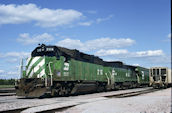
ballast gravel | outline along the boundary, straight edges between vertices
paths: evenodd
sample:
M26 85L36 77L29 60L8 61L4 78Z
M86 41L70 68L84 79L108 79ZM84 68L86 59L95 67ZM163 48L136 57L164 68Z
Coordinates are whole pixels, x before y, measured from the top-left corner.
M0 99L0 112L5 111L17 109L23 108L27 108L39 106L50 105L58 104L63 103L73 102L84 103L89 103L91 98L92 101L97 101L96 98L102 97L104 96L117 94L122 93L130 92L135 91L137 91L149 89L151 88L138 88L136 89L123 90L107 92L96 93L84 95L73 96L67 97L60 97L48 98L40 99L36 98L32 99L27 99L15 96L1 96Z
M170 88L138 96L133 97L121 98L112 98L102 97L105 96L117 94L135 91L144 90L140 88L136 89L122 90L116 91L97 93L84 95L65 97L48 98L40 99L22 99L15 96L4 96L0 97L0 112L8 110L13 110L19 108L28 108L28 109L24 110L26 111L30 109L31 112L36 110L37 111L39 110L38 107L39 106L41 112L43 109L40 107L46 108L54 107L55 108L61 105L67 105L71 103L75 103L76 106L70 108L57 111L57 113L104 113L170 113L171 107L171 90ZM31 107L32 109L29 108L27 107ZM143 89L147 89L149 88L145 88Z
M68 109L64 111L59 111L63 113L170 113L171 111L171 90L172 92L171 88L167 88L169 89L165 89L151 93L141 95L132 97L120 98L112 98L104 100L94 102L78 105L74 107ZM55 112L58 113L60 113L59 112Z

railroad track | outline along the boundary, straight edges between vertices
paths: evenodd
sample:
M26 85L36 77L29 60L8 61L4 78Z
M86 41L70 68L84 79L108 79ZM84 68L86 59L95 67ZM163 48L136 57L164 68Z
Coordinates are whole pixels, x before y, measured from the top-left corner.
M152 89L154 88L151 89L139 91L137 91L126 93L117 94L113 95L105 96L103 97L112 98L122 98L135 96L148 93L154 92L160 90L158 89ZM68 106L57 109L54 109L45 111L37 112L40 113L52 113L65 111L67 109L75 106L77 105L71 105L73 106Z
M15 90L15 88L0 88L0 96L11 96L16 95Z
M145 88L141 89L141 88L137 90L134 89L126 90L121 91L121 90L118 91L106 92L94 94L83 95L70 97L56 98L51 98L49 99L56 100L58 101L53 101L55 102L39 105L31 106L27 106L19 108L8 110L0 111L0 112L5 113L26 113L30 112L35 113L45 113L43 112L50 113L59 112L67 109L68 108L82 104L87 103L98 101L105 100L111 98L123 98L128 97L135 96L152 92L157 91L159 90L157 89L149 88ZM43 101L45 100L43 99L42 99ZM92 97L89 97L90 96Z
M20 108L18 109L5 111L0 111L0 113L20 113L24 110L28 108Z
M0 93L14 93L15 92L15 88L0 88Z
M135 96L148 93L154 92L159 90L161 89L152 89L154 88L146 90L145 90L133 92L125 93L113 95L106 96L104 97L113 98L122 98Z
M0 96L12 96L16 95L16 93L0 93Z

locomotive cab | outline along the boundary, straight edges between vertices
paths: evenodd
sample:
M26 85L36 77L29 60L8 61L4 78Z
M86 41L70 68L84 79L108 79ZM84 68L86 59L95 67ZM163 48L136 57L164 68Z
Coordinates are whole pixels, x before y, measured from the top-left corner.
M52 64L54 61L58 61L60 58L59 53L58 55L58 50L53 46L45 46L43 43L42 45L38 47L31 53L31 57L26 59L26 61L25 66L22 61L21 68L21 73L22 71L21 77L26 78L46 78L50 76L51 74L52 76L52 66L53 68Z

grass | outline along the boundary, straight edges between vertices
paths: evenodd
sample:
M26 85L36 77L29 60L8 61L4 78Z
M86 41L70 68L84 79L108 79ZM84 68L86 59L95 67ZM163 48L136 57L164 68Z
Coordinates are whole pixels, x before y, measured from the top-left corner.
M14 88L14 85L0 85L0 88Z

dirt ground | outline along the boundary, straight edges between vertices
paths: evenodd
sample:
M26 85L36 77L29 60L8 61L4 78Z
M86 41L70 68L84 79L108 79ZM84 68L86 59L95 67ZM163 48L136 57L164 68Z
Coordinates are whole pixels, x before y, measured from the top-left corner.
M146 94L133 97L121 98L111 98L90 103L82 104L68 109L62 112L65 113L170 113L171 111L171 90L172 92L171 88L167 88L169 89L166 89L158 91L151 93Z

